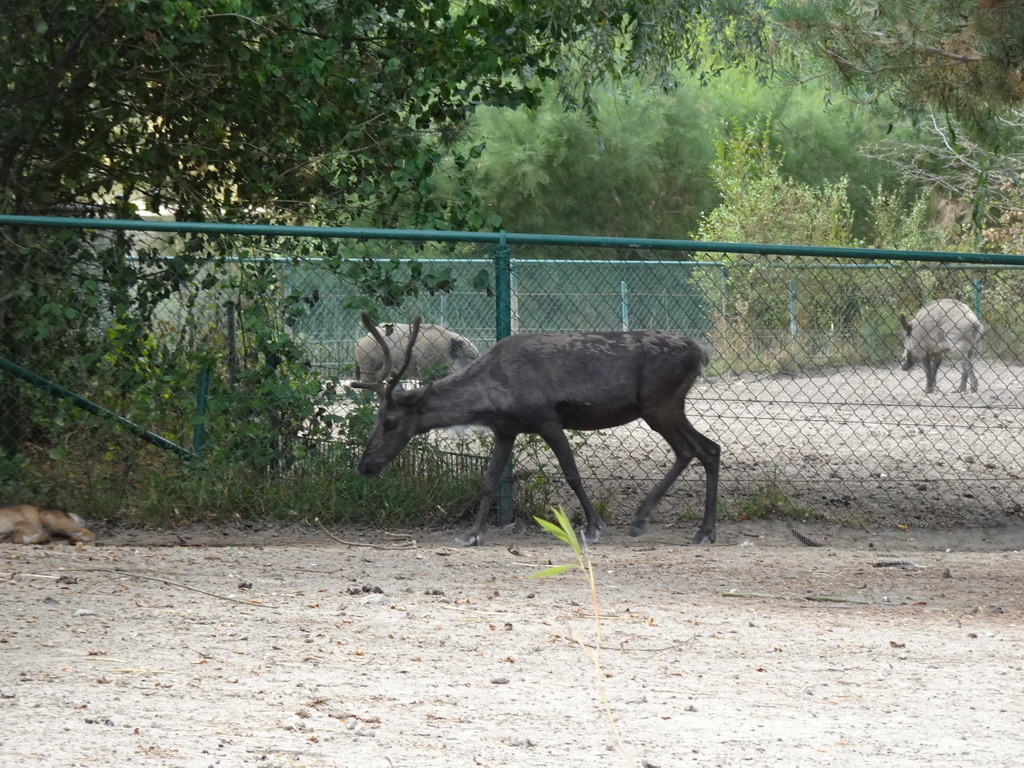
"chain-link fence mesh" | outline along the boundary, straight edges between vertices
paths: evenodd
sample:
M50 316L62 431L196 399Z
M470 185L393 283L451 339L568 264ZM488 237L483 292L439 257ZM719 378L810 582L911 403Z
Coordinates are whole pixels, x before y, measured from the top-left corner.
M878 260L798 255L707 253L561 238L559 244L505 244L361 237L324 239L208 234L119 233L89 240L68 229L46 238L33 228L4 227L3 346L0 483L3 500L64 506L91 518L162 524L201 519L358 521L378 525L449 525L471 513L489 450L489 436L473 429L441 430L416 440L380 478L363 479L353 470L373 423L374 395L345 386L356 374L361 308L376 307L381 323L407 323L414 314L443 329L437 354L413 373L422 382L494 345L504 308L513 334L662 329L696 336L714 347L714 358L688 399L687 412L698 429L722 445L721 510L725 519L778 514L897 525L997 524L1021 517L1024 321L1022 273L1015 264ZM624 523L671 463L671 450L641 421L620 428L570 435L589 494L609 521ZM513 488L518 515L538 514L554 503L578 507L546 445L527 435L517 443ZM980 339L964 338L963 324L917 323L915 352L943 354L935 389L926 393L924 368L899 369L906 335L900 320L934 299L956 299L984 325ZM654 516L663 524L701 516L704 472L694 465L678 480ZM18 365L128 420L136 428L85 412L41 381L30 382L13 368ZM962 352L970 352L978 386L960 393ZM42 247L61 270L42 271L29 249ZM168 452L138 438L147 430L179 448Z

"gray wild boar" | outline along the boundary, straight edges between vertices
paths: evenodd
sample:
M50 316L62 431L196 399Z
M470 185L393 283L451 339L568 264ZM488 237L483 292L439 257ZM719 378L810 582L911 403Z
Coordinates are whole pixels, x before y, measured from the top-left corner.
M935 387L937 371L944 357L949 356L961 360L962 377L957 391L964 393L969 380L972 392L977 392L978 385L973 366L973 359L983 332L983 325L967 305L952 299L942 299L926 303L909 322L902 312L899 317L904 330L904 352L901 362L902 370L909 371L916 363L921 362L926 374L925 393L931 393Z
M412 378L434 378L463 369L480 356L478 351L471 341L439 325L426 324L421 326L415 342L408 371ZM356 369L355 376L357 381L372 382L377 380L384 362L384 355L372 335L365 335L355 346ZM406 324L389 324L382 326L385 341L394 355L402 355L410 337L410 326Z

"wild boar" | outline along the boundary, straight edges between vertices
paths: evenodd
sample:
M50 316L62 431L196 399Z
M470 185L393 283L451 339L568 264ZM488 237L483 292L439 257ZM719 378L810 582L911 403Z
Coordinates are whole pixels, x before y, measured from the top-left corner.
M904 352L901 362L902 370L909 371L920 361L926 372L925 392L930 394L935 388L937 371L942 360L947 356L960 359L962 375L958 391L965 392L969 380L972 392L977 392L978 384L973 365L973 360L984 329L982 324L972 310L964 303L951 299L942 299L926 303L909 322L902 312L899 317L904 331Z

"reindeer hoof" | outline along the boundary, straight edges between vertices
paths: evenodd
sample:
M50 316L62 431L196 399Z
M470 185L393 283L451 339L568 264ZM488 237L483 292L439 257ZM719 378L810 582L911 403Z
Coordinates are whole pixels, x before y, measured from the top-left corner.
M646 532L649 526L650 516L649 512L645 514L640 513L643 511L638 511L633 520L628 534L632 537L637 537Z
M484 535L482 531L470 530L455 538L455 542L459 545L465 547L478 546L482 544L484 539Z
M584 542L589 545L597 543L600 537L601 529L597 528L592 530L586 529L582 531L582 537Z
M714 543L717 537L716 529L712 529L710 532L698 531L692 541L692 545L710 544Z

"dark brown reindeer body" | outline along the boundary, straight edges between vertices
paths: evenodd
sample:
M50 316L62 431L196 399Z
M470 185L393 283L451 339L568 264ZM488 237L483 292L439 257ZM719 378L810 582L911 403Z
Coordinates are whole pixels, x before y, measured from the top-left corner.
M709 349L691 338L666 332L640 331L633 332L514 335L500 341L470 366L422 388L396 391L395 386L409 363L411 344L399 371L389 378L390 358L385 366L385 380L375 384L352 384L375 390L382 399L375 426L358 468L364 476L377 476L414 436L438 428L469 424L485 426L494 432L494 450L483 481L482 494L475 522L458 540L465 545L481 544L496 485L510 458L515 438L522 433L537 433L550 445L586 516L585 541L596 542L603 524L583 487L565 429L591 430L615 427L642 418L670 444L677 457L670 470L642 502L634 518L631 533L638 536L646 528L651 512L690 461L696 457L707 473L704 518L693 543L715 542L720 447L692 427L684 413L685 399L709 357ZM381 335L365 312L362 321L376 338Z

